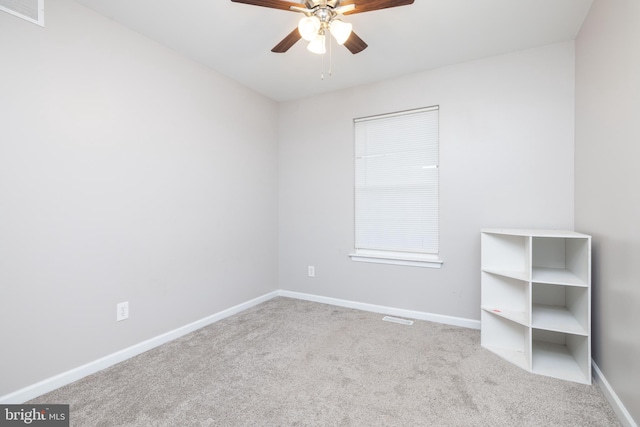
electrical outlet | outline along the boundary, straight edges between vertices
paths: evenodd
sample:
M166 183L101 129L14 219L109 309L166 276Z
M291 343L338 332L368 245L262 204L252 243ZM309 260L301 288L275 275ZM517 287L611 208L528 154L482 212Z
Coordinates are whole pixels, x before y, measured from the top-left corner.
M315 267L313 266L308 266L308 276L311 277L315 277Z
M117 315L116 319L117 321L121 321L129 318L129 308L128 301L126 302L118 303L117 306Z

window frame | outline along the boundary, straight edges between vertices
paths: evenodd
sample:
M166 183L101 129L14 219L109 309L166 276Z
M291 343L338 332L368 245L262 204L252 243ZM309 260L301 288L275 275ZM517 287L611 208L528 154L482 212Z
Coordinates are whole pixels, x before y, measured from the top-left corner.
M353 261L375 263L434 268L440 268L444 262L440 259L440 244L439 240L440 228L440 217L439 219L440 205L439 186L440 180L440 159L439 150L440 146L439 123L439 105L433 106L406 110L390 113L369 116L353 119L354 168L354 212L353 216L354 224L354 234L353 238L354 246L354 251L348 255ZM437 165L434 166L438 173L436 185L438 189L437 194L437 230L438 238L437 251L432 253L426 252L392 250L361 248L357 248L357 238L356 234L358 217L357 216L357 176L358 172L357 159L357 122L376 120L431 111L438 111L437 154Z

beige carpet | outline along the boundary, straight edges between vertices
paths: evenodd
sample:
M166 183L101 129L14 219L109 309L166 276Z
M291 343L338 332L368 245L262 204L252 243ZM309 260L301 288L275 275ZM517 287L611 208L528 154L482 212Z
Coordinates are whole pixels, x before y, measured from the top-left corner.
M530 374L508 363L480 346L480 331L420 321L408 326L381 321L382 315L285 298L276 298L36 399L29 403L69 403L71 410L71 426L458 426L619 426L614 414L597 386L588 386Z

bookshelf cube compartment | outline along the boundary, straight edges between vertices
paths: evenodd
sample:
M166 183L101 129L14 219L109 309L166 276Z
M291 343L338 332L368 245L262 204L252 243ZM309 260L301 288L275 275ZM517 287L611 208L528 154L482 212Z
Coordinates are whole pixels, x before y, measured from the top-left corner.
M591 372L589 340L587 336L568 334L544 330L532 329L532 372L539 374L581 383L591 384Z
M588 237L583 238L575 237L567 238L532 237L532 280L538 282L582 286L586 286L590 279L590 241Z
M530 299L529 286L528 282L515 279L488 272L481 272L483 285L481 295L481 309L517 322L523 325L528 325L530 320Z
M483 233L481 243L481 266L482 270L495 272L507 276L522 280L529 280L530 260L529 251L530 239L524 236L516 236L505 234L493 234Z
M589 309L589 289L585 287L566 286L549 284L533 283L532 288L532 327L537 328L588 336L590 327Z
M508 361L524 369L530 370L530 331L527 327L483 310L481 314L482 328L481 341L481 345Z

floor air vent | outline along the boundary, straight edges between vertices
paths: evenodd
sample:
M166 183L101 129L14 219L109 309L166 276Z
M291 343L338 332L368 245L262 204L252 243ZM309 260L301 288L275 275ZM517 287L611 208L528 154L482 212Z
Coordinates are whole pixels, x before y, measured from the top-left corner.
M388 316L384 316L382 320L384 321L401 324L406 325L413 325L414 322L411 320Z

